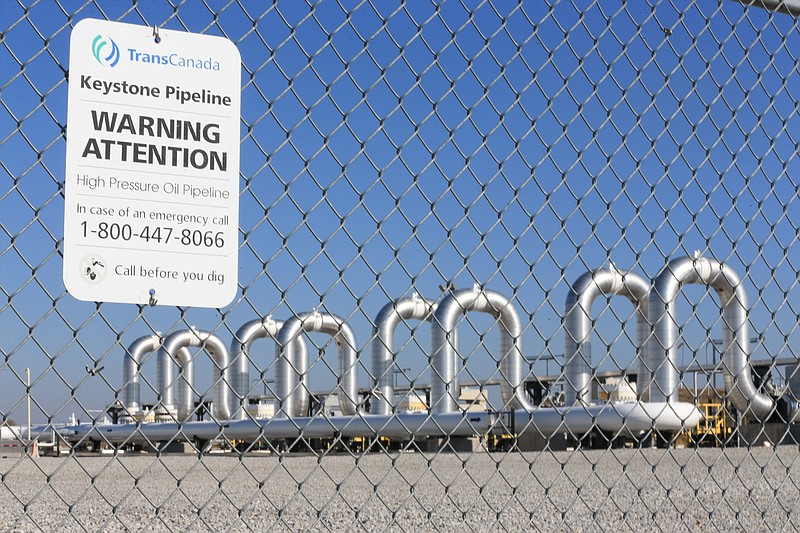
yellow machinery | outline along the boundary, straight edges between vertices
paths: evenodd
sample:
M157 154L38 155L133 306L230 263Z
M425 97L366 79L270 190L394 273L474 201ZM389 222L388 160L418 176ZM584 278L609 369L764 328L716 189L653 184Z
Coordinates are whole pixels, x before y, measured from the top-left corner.
M508 434L501 434L489 433L486 437L486 446L489 452L503 452L510 451L513 447L517 436Z
M729 422L728 412L723 403L709 402L711 403L699 403L698 407L704 415L696 426L689 435L691 443L696 446L720 446L726 442L732 433L732 428Z

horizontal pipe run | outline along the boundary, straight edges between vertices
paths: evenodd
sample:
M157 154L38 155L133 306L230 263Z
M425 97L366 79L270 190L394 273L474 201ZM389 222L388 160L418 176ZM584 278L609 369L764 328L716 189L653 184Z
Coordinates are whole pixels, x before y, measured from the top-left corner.
M411 438L472 436L512 431L497 420L500 415L507 419L512 412L502 413L483 411L430 414L418 413L388 415L367 415L303 418L278 418L255 420L236 420L226 424L202 422L72 426L59 430L62 437L70 443L92 440L114 444L143 444L174 441L210 441L221 437L252 442L261 439L359 437ZM701 418L700 412L690 403L631 402L557 408L535 408L529 411L521 409L513 411L513 428L519 436L529 432L547 438L563 433L580 436L595 428L605 432L635 435L642 431L655 430L666 432L676 432L697 425Z
M381 436L395 438L403 438L437 436L468 436L487 433L496 419L496 414L488 412L471 412L466 414L454 413L435 415L420 414L372 415L304 418L278 418L255 420L238 420L225 424L210 422L162 423L136 425L132 424L95 426L74 426L61 429L59 434L69 442L75 443L85 439L116 443L130 443L134 444L186 440L212 440L224 436L229 439L255 441L259 439L306 438L331 438L336 436L349 437Z
M626 436L633 436L653 429L663 432L676 432L697 426L703 416L693 404L682 402L671 403L659 402L627 402L587 405L576 404L570 407L546 408L536 408L530 412L515 410L514 427L518 434L530 432L549 438L560 433L566 433L571 436L580 437L595 428L608 433L621 433Z

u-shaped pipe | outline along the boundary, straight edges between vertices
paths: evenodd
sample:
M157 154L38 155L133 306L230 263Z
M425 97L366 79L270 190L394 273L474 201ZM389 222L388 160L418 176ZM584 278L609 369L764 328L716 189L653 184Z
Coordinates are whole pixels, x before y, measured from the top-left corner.
M177 407L177 417L179 422L188 421L194 410L194 364L187 347L202 347L209 355L214 363L213 376L214 387L213 402L213 416L218 420L229 420L231 416L231 363L229 351L223 342L215 335L209 332L192 329L175 332L166 337L158 353L157 382L163 408L169 411L175 408L173 388L174 374L174 362L182 369L183 377L179 383L179 397Z
M650 291L650 283L640 276L631 272L621 272L612 266L608 268L585 273L571 286L565 305L565 361L564 372L566 380L564 388L565 404L569 406L577 402L587 404L592 402L591 391L592 361L591 338L592 330L591 307L597 297L604 294L619 295L625 296L635 306L637 318L636 326L638 371L637 384L647 384L651 381L650 372L646 360L646 351L645 346L650 333L648 318L648 299ZM646 399L646 393L639 387L640 398Z
M372 369L376 395L372 400L370 410L371 414L387 415L391 414L394 403L394 390L392 366L395 360L394 345L394 332L401 321L410 320L417 320L430 321L437 306L434 302L421 298L415 294L410 298L405 298L389 303L382 308L376 318L372 346Z
M162 340L159 335L146 335L135 340L128 348L125 353L123 364L121 400L123 406L126 411L127 416L136 416L142 414L141 393L141 367L144 356L157 350L161 347Z
M500 355L501 397L506 409L523 409L531 412L534 408L528 398L524 388L522 345L522 329L518 314L507 298L496 292L476 287L472 289L464 289L448 294L437 307L432 322L432 342L431 413L447 413L457 411L459 390L457 384L456 352L453 337L458 320L461 316L470 311L485 312L500 320Z
M654 327L654 335L650 342L649 365L654 372L654 377L650 392L651 398L671 402L677 401L680 381L678 366L676 307L675 299L685 284L705 284L715 289L719 296L723 315L723 350L722 363L725 385L731 400L739 412L764 422L774 412L775 400L757 390L753 382L749 361L750 346L748 316L748 301L744 287L737 274L730 268L713 259L702 257L697 254L693 257L683 257L670 261L656 279L650 298L650 320Z
M298 336L303 332L315 332L329 334L336 342L339 356L338 399L341 410L344 415L356 415L358 403L356 339L352 329L338 317L330 314L323 314L315 311L298 315L287 320L281 328L276 339L276 395L280 403L277 417L292 417L297 411L300 377L294 362L298 359L295 353Z
M246 323L237 330L232 341L230 350L233 370L233 387L238 405L233 417L235 419L244 419L248 417L244 403L250 390L250 384L249 373L251 360L249 356L250 347L256 340L264 338L276 338L284 322L275 320L268 316L262 319L256 319ZM301 391L306 391L296 396L294 416L306 416L309 406L309 396L303 384L308 366L308 358L306 346L303 340L298 337L293 353L295 358L292 362L292 366L299 376Z

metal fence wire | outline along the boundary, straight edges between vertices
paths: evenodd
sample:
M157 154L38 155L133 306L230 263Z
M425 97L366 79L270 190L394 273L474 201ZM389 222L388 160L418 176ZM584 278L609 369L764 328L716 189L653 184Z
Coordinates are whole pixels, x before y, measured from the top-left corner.
M0 12L0 450L0 522L9 531L309 530L791 531L800 529L800 477L798 413L800 346L800 35L796 1L511 2L229 1L86 2L3 2ZM226 37L241 53L241 142L238 290L232 304L216 309L78 301L62 282L67 104L70 33L86 17Z

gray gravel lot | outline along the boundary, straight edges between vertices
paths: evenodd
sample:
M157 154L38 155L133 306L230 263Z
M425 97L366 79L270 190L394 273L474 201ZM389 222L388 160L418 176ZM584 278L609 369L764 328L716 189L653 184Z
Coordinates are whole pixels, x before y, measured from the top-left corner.
M426 530L523 531L800 531L800 467L797 447L721 450L631 450L488 454L369 454L358 458L344 455L322 457L251 455L162 456L138 455L50 458L8 458L0 460L3 483L0 498L3 529L13 531L322 531L422 531Z

